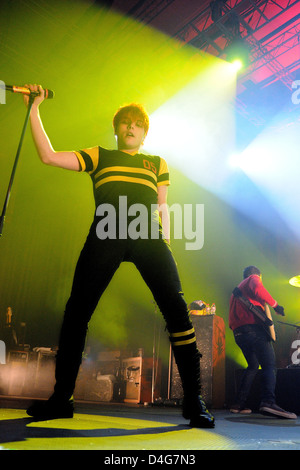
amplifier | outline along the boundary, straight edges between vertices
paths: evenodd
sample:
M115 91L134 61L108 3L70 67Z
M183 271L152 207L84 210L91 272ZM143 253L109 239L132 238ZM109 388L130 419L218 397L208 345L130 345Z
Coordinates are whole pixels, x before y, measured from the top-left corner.
M36 368L34 384L35 396L38 397L43 398L47 397L53 393L53 389L55 384L55 370L56 356L56 352L49 350L44 349L46 348L41 348L37 353L36 364Z
M125 382L125 396L124 401L134 403L151 403L156 398L160 397L161 379L161 365L160 361L155 361L153 370L153 358L145 358L138 356L140 357L125 358L122 363L123 378Z
M75 389L74 394L74 399L77 400L99 402L110 402L113 400L114 390L114 385L116 380L115 376L111 375L95 375L80 373L77 380Z
M8 352L7 360L7 364L5 366L5 380L3 384L3 389L2 393L6 394L10 396L21 396L28 395L28 390L34 378L34 371L32 368L32 356L36 357L34 354L28 351L16 350L12 350Z
M113 400L114 388L116 377L111 373L103 374L103 370L98 368L99 363L88 359L82 361L79 371L74 392L74 399L77 400L89 401L104 402L109 402Z

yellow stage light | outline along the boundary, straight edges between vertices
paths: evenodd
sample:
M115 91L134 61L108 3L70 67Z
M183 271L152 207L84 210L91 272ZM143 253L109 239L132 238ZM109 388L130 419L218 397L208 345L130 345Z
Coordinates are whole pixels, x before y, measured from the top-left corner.
M289 280L289 284L295 287L300 287L300 275L298 275L293 277Z

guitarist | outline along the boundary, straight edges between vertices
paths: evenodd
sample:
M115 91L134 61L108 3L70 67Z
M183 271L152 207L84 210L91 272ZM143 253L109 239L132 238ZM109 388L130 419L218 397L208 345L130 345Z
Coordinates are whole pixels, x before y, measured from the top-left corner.
M265 324L262 321L251 309L242 302L240 297L232 294L230 299L229 320L229 326L233 331L236 344L239 346L247 362L248 366L245 370L236 397L235 404L231 407L230 411L234 413L248 414L252 411L244 405L249 395L252 384L260 365L262 370L262 383L261 400L259 410L264 414L291 419L295 419L298 417L293 413L287 412L278 406L275 401L276 371L276 364L273 346L270 336L266 332ZM274 309L277 314L284 316L284 310L263 286L261 272L256 266L249 266L244 269L243 276L243 280L234 291L238 291L243 298L248 300L263 313L266 305L270 305Z

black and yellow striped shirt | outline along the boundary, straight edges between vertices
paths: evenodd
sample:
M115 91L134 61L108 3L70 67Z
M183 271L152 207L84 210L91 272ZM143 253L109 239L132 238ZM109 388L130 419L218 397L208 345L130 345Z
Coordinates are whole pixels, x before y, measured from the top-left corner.
M127 196L129 204L140 203L148 205L157 203L157 188L161 185L170 185L168 165L162 157L142 154L140 153L133 155L117 150L108 150L99 146L82 150L75 152L80 164L81 170L87 172L91 177L93 183L95 202L97 206L103 203L117 204L120 196Z

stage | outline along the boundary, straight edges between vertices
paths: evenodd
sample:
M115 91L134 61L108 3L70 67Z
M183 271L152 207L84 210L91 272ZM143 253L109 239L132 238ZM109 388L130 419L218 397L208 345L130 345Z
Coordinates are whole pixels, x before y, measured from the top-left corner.
M0 450L102 450L100 459L103 464L127 464L133 467L143 464L169 464L185 457L188 461L180 462L192 464L193 456L197 459L201 450L300 450L299 420L288 420L266 417L258 413L245 416L232 414L227 410L212 410L217 422L214 429L203 429L189 428L187 421L182 418L180 408L172 406L149 406L123 403L76 403L74 418L43 421L35 421L27 416L26 409L31 400L1 397L0 402ZM161 461L154 461L160 457ZM138 460L125 460L130 458Z

